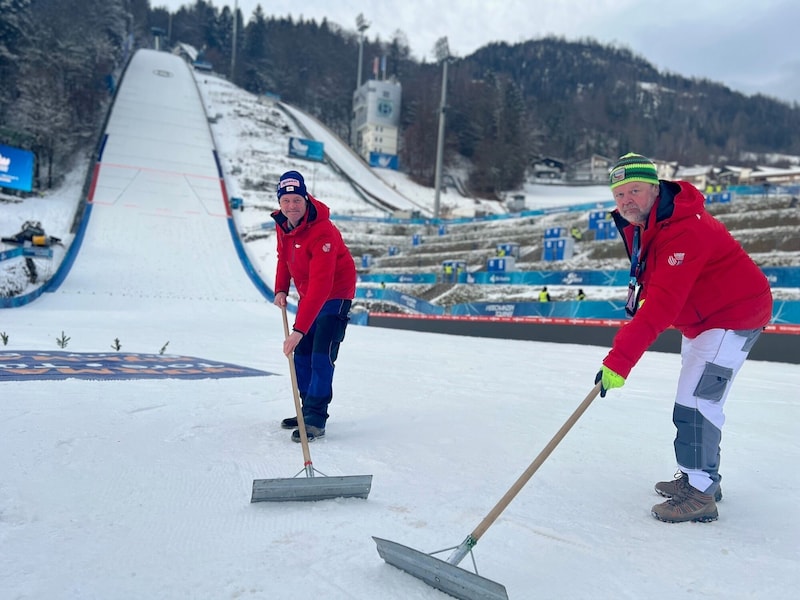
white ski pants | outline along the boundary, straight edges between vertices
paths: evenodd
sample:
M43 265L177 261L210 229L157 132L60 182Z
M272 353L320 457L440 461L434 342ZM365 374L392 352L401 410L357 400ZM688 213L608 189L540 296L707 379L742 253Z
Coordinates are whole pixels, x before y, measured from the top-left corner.
M679 469L688 475L689 483L695 488L706 493L715 493L721 478L719 473L721 431L725 421L724 406L733 381L762 330L737 330L713 329L704 332L693 339L682 337L681 353L682 361L673 414L673 422L676 428L674 445L676 459Z

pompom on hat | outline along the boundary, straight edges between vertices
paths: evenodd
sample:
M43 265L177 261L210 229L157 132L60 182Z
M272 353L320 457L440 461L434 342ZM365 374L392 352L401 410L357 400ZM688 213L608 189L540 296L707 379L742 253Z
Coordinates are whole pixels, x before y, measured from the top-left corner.
M280 201L281 197L286 194L297 194L307 199L307 189L302 175L296 171L289 171L281 175L277 187L277 197Z
M659 181L655 164L647 158L641 155L633 153L628 153L618 159L617 163L609 170L609 184L612 190L618 186L632 182L641 182L658 185Z

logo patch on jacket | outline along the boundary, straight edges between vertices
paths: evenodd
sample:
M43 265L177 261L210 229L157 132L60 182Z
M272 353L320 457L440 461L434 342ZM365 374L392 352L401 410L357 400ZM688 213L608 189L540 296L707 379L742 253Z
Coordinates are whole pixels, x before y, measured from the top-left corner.
M331 243L327 242L329 243L324 243L322 247L322 251L328 253L326 252L330 252L331 248Z
M685 253L674 253L668 257L667 261L669 265L673 266L677 266L681 265L684 261Z

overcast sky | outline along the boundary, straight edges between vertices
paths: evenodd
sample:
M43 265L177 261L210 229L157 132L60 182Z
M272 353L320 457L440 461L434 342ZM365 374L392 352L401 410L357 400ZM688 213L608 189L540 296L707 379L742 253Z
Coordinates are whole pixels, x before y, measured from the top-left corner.
M759 92L783 100L800 102L800 45L797 41L797 25L800 21L800 2L792 0L672 0L667 4L651 0L558 0L456 0L446 3L439 0L406 0L402 2L351 0L303 0L260 0L266 15L330 21L354 32L356 16L361 13L371 25L365 34L371 39L390 40L398 29L404 33L415 58L434 60L433 46L440 37L447 36L452 55L466 56L492 41L515 43L550 35L561 36L570 41L585 38L629 48L658 68L689 77L704 77L748 94ZM151 0L151 6L165 6L173 10L191 2L187 0ZM248 21L259 0L238 0L238 6ZM215 7L234 6L235 0L212 0Z

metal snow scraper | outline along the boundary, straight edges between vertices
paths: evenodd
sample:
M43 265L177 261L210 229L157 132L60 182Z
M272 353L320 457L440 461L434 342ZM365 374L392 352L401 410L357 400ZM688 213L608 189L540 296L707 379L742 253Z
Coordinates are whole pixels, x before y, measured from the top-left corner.
M403 545L373 536L380 556L389 564L403 570L445 593L462 600L509 600L504 586L478 575L472 549L477 543L479 539L535 473L600 392L600 382L591 391L562 427L484 519L466 538L460 545L426 554ZM471 556L475 572L464 570L456 565L468 554ZM449 550L453 550L446 561L432 556Z
M251 502L313 501L343 497L367 498L371 488L372 475L352 476L327 476L313 467L298 389L297 379L293 356L288 356L289 362L293 393L304 460L304 467L293 478L253 480ZM285 338L289 338L289 332L286 308L282 307ZM305 477L298 476L305 472Z

